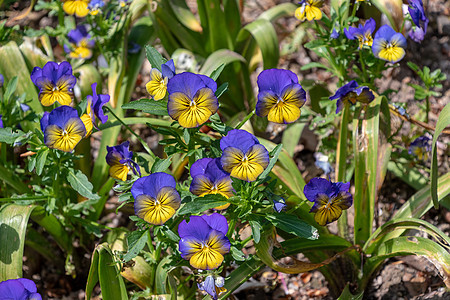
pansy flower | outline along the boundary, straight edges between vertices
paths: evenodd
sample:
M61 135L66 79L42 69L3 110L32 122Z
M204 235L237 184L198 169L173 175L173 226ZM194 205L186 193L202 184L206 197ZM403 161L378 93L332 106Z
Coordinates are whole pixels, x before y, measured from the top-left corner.
M298 82L297 76L292 72L288 70L278 69L269 69L261 72L258 77L257 82L259 90L258 97L258 101L256 105L256 114L261 117L268 116L268 120L277 123L285 124L295 122L300 116L300 109L306 101L306 93L302 87Z
M2 116L0 113L0 128L4 128L4 125L2 120Z
M178 121L181 126L187 128L192 128L197 127L208 121L210 116L217 112L219 105L218 101L214 93L216 92L217 88L216 82L207 76L187 72L176 75L169 80L167 88L169 94L168 107L168 113L173 119Z
M0 299L13 300L42 300L41 295L37 291L36 284L32 280L24 278L20 278L16 279L11 279L1 282L0 283Z
M344 29L344 32L347 38L352 40L357 39L358 39L359 43L359 49L362 49L363 45L372 46L373 42L372 34L375 29L376 24L374 19L372 18L371 18L365 22L364 26L360 24L359 25L358 27L349 27L348 29Z
M330 38L333 39L338 39L340 35L338 31L337 32L336 28L333 28L331 35L330 33Z
M304 194L309 201L314 202L314 204L310 211L311 212L315 213L314 219L319 225L323 226L337 220L341 215L343 210L347 209L351 206L353 201L352 196L349 192L350 183L344 183L340 182L334 183L322 178L313 178L304 188Z
M423 40L427 30L429 19L426 17L423 5L422 0L409 0L409 4L408 9L409 13L414 24L413 29L409 33L409 35L413 41L420 43Z
M56 108L49 113L45 112L40 122L41 128L44 134L44 143L50 148L61 150L67 152L73 151L75 147L86 134L85 126L82 121L78 116L78 113L76 109L69 106L61 106Z
M400 33L398 33L388 25L383 25L376 33L374 39L372 47L373 54L378 58L393 63L400 61L405 55L405 50L407 45L405 37Z
M269 163L269 154L266 148L258 142L255 136L244 130L235 129L228 132L228 134L220 140L220 146L223 152L221 159L221 163L224 170L229 173L233 177L250 182L256 180L258 176L262 173Z
M147 92L152 96L154 100L160 100L164 98L166 94L168 81L170 79L175 75L175 67L172 59L161 65L161 72L156 68L152 68L150 74L150 81L146 85Z
M135 175L140 175L140 168L138 164L132 160L133 152L129 151L129 142L127 141L117 146L109 147L107 145L107 152L106 159L107 163L110 167L109 172L110 176L114 178L119 180L126 181L129 171L132 170Z
M153 225L161 225L168 221L175 213L180 206L181 201L180 196L176 189L175 190L176 184L175 179L169 174L159 172L137 179L130 190L135 200L134 205L136 215L140 218Z
M425 136L422 136L417 138L410 144L409 150L409 154L415 155L418 159L424 161L428 160L430 152L431 152L431 139Z
M89 12L90 14L95 16L96 15L101 12L101 8L105 5L104 1L100 0L91 0L88 6Z
M295 11L295 17L301 21L303 21L306 19L309 21L316 20L320 20L322 17L322 13L320 9L323 5L324 1L322 0L303 0L297 4L301 4L300 5Z
M339 113L342 109L345 103L349 103L355 105L357 101L362 103L367 104L374 100L374 95L368 87L364 86L359 86L356 81L353 80L348 83L337 90L335 94L328 99L333 100L337 100L337 104L336 113Z
M234 190L231 185L232 181L228 173L223 170L220 164L220 158L211 159L213 158L204 158L197 161L191 166L190 173L193 179L190 186L190 192L193 194L201 197L210 194L219 194L227 198L233 196L233 192ZM227 204L214 208L219 210L227 208L230 204Z
M33 83L40 89L39 98L43 106L49 106L57 102L63 105L68 105L72 102L73 88L76 82L76 78L72 74L72 66L66 61L59 64L55 62L50 61L45 64L43 68L35 67L30 76Z
M80 25L68 33L68 39L70 43L70 47L64 44L64 49L66 53L69 53L69 58L80 59L89 59L92 55L92 49L95 43L92 39L91 35L89 35L85 26Z
M227 291L226 288L223 287L225 282L223 277L219 276L218 275L215 279L213 275L208 275L203 282L197 284L199 290L206 292L213 300L217 300L219 296L223 293Z
M106 122L109 116L105 116L103 110L103 106L110 101L110 95L102 94L98 95L96 89L98 83L92 83L91 87L93 95L88 95L87 100L86 113L81 116L81 119L85 125L87 132L87 137L92 132L93 126L96 126L96 116L98 120L99 119L102 124Z
M90 1L91 0L65 0L63 6L63 10L69 15L74 15L74 14L78 17L85 17L89 12L88 6Z
M218 268L224 260L224 255L230 251L230 241L226 236L228 229L228 224L225 217L217 213L210 214L212 215L191 216L188 223L184 220L179 224L178 231L180 237L179 246L179 250L183 259L188 260L191 266L198 269L206 270L210 270Z

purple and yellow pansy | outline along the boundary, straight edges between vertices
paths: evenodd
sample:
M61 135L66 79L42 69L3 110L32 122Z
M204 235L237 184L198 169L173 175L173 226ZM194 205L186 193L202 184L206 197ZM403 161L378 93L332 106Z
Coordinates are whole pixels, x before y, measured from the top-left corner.
M92 92L92 96L88 94L87 98L86 113L80 117L83 122L85 126L87 131L86 136L89 136L92 131L94 126L96 127L96 117L102 124L107 121L108 117L104 115L103 108L104 105L109 102L111 96L104 94L97 94L96 87L97 89L97 83L93 83L91 86Z
M172 59L161 65L161 72L156 68L152 68L150 74L150 81L146 85L147 92L152 96L154 100L160 100L164 98L167 92L167 88L168 82L175 74L175 67Z
M372 102L374 98L373 94L369 88L365 86L359 86L356 81L353 80L348 83L337 90L335 94L328 99L333 100L337 100L337 104L336 113L340 112L344 106L345 103L351 103L349 104L354 105L358 102L365 104Z
M168 83L167 90L169 94L168 107L168 112L172 119L178 121L181 126L187 128L192 128L197 127L208 121L211 115L217 112L219 105L217 98L214 93L216 92L217 88L216 82L207 76L188 72L184 72L173 76Z
M400 61L405 55L405 50L407 45L405 37L400 33L397 32L388 25L382 25L376 33L373 42L372 49L373 53L377 58L394 63Z
M230 241L226 236L228 229L228 224L225 217L217 213L210 214L212 215L191 216L189 222L183 221L179 224L178 231L180 237L179 246L179 250L183 259L188 260L191 266L198 269L206 270L210 270L218 268L224 260L224 255L230 251Z
M257 82L259 90L258 99L256 106L256 114L261 117L267 116L269 121L277 123L285 124L294 122L299 118L301 113L300 109L306 101L306 93L302 87L298 82L297 76L292 72L288 70L278 69L269 69L261 72L258 77Z
M109 147L107 145L107 152L106 159L107 163L110 167L109 172L110 176L114 178L119 180L126 181L129 171L132 170L135 175L140 175L140 168L138 164L132 160L133 152L129 151L129 142L127 141L117 146Z
M220 140L220 146L223 152L221 159L221 163L224 170L230 174L230 176L243 180L251 182L256 180L258 176L262 173L269 163L269 154L266 148L258 142L255 136L244 130L235 129L228 132L227 135Z
M59 64L51 61L45 64L43 68L35 67L30 76L33 83L40 89L39 98L43 106L49 106L57 102L62 105L68 105L72 102L73 88L75 86L76 80L72 73L72 69L71 64L65 61Z
M95 43L90 34L89 35L86 28L84 25L80 25L68 33L68 39L70 43L70 47L64 44L64 49L66 53L68 53L70 58L77 59L87 59L91 58L92 54L92 48L94 47Z
M86 134L86 129L83 121L79 118L77 110L69 106L61 106L56 108L49 113L45 112L40 122L41 128L44 134L44 143L50 148L56 149L70 153Z
M359 49L362 49L364 45L370 46L371 47L373 43L373 41L372 34L375 29L376 25L375 20L372 18L368 19L363 26L361 23L358 27L349 27L348 29L344 29L344 32L347 38L352 40L357 39L359 42Z
M190 186L190 192L193 194L201 197L210 194L219 194L227 198L233 196L234 190L232 186L232 181L229 174L222 169L219 158L211 159L213 158L204 158L197 161L191 166L190 173L193 179ZM214 208L220 210L225 209L231 204L227 204Z
M137 179L130 190L135 200L134 205L135 213L138 217L151 224L156 225L161 225L168 221L175 213L180 206L181 201L180 196L176 189L176 183L174 177L168 174L159 172Z
M90 2L90 0L65 0L63 6L63 10L69 15L75 15L78 17L86 17L89 12L88 6Z
M432 149L431 144L431 139L426 136L422 136L417 138L410 144L409 151L408 149L409 154L415 155L419 160L423 161L427 161L431 152Z
M90 14L94 16L100 13L101 12L101 8L105 5L104 1L100 0L91 0L88 6L89 12Z
M322 178L313 178L304 188L305 197L310 201L315 203L309 212L315 213L314 219L319 225L323 226L337 220L341 215L343 210L347 209L351 206L353 201L352 196L349 192L350 183L346 183L338 182L334 183Z

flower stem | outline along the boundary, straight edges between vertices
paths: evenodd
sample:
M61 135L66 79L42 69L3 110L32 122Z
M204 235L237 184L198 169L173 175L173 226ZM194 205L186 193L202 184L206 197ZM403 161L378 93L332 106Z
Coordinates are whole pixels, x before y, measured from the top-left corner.
M116 115L112 109L106 106L104 106L116 119L117 120L131 133L138 139L144 148L150 156L154 159L156 159L156 156L152 151L144 140L138 135L126 124Z
M235 129L239 129L255 114L255 110L253 110L235 127Z
M361 68L363 75L363 79L364 83L368 83L366 82L368 81L366 68L363 55L363 50L362 48L359 52L359 58L361 66Z

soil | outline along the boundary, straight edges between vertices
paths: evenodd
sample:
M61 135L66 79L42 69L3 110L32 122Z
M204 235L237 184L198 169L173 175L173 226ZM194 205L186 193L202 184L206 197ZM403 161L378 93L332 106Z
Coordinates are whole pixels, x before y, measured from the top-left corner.
M421 103L414 100L413 89L407 84L414 83L419 84L419 79L405 63L410 60L420 66L428 66L432 70L440 68L450 79L450 2L443 0L429 0L424 3L430 22L425 40L419 45L408 39L408 50L406 56L400 63L400 68L387 72L384 79L379 82L382 91L389 89L400 91L389 100L393 103L406 103L409 115L414 115L419 111ZM411 256L389 259L374 277L363 299L450 299L450 293L445 288L436 268L424 258ZM332 299L325 279L319 270L296 275L288 275L265 268L238 289L234 294L234 299ZM51 261L46 260L26 246L24 257L24 277L31 278L36 282L45 299L84 299L85 278L73 278L64 274L64 270L57 260ZM300 67L318 59L316 55L295 42L290 35L300 23L294 18L287 18L277 22L277 31L280 37L286 37L280 44L282 55L279 66L294 71L299 77L300 81L308 79L327 84L332 91L336 89L337 81L328 72L316 69L301 72ZM414 189L388 172L378 200L378 226L387 221L408 198L415 193ZM299 142L294 158L302 174L308 174L306 180L322 175L322 171L315 166L314 154L317 150L318 137L306 128ZM10 6L8 24L30 25L34 27L53 22L41 12L31 14L28 18L18 22L12 22L11 17L17 14L29 5L29 1L21 1ZM243 16L244 24L254 20L260 13L277 4L291 1L267 0L250 0L245 2ZM111 192L112 198L107 202L106 213L101 222L113 228L128 223L127 213L120 212L116 216L117 199ZM450 102L450 80L446 80L441 91L442 96L431 98L430 124L434 126L439 113L446 104ZM437 211L432 209L423 218L446 233L450 235L450 212L442 207ZM442 136L438 149L440 173L450 171L449 163L448 136ZM139 99L146 96L144 84L149 78L150 65L146 62L138 79L140 83L137 87L132 99ZM158 153L158 137L156 133L144 127L135 127L136 131L146 139L152 149ZM87 273L89 266L91 249L87 251L79 246L78 251L85 254L80 263ZM418 130L404 123L399 135L411 136ZM276 139L285 127L269 126L268 135ZM194 6L195 1L189 1L189 5ZM333 224L329 230L336 231ZM415 235L422 234L416 231Z

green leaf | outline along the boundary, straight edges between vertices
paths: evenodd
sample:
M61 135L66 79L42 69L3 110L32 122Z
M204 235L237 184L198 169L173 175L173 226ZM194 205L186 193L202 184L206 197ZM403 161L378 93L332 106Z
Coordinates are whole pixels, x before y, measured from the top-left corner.
M389 21L391 26L394 30L398 32L400 29L403 22L404 17L403 16L402 5L402 1L400 0L392 0L388 1L382 0L372 0L371 3L374 4L376 8L384 14L386 15Z
M282 144L278 144L271 152L272 157L269 162L268 166L266 168L261 174L258 178L258 180L264 180L268 175L270 173L274 166L277 161L283 146Z
M260 239L261 231L262 227L260 223L256 221L249 221L250 227L251 225L253 239L255 243L259 243Z
M347 284L338 299L339 300L359 300L363 299L364 291L362 291L355 295L352 294L349 289L349 284Z
M122 105L122 109L131 109L143 111L143 112L155 115L166 116L168 115L167 106L167 102L162 100L161 101L157 101L150 99L141 99Z
M306 125L306 123L296 123L289 125L283 133L282 137L282 141L283 147L286 151L289 156L293 157L295 151L295 147L296 147L299 141L304 128Z
M168 61L164 58L162 56L156 49L149 45L147 45L146 44L145 49L146 56L151 65L152 68L156 68L157 69L161 72L161 65L167 62Z
M219 86L215 93L215 95L218 99L219 98L228 90L228 84L227 82Z
M265 19L272 22L282 17L284 17L293 16L295 11L298 6L292 3L283 3L270 8L259 15L258 19Z
M124 256L122 261L127 262L136 257L145 246L148 240L149 235L147 230L142 230L144 231L134 231L127 235L127 240L128 250L126 254Z
M36 158L36 173L39 177L41 175L46 162L47 157L49 152L49 148L45 148L40 150L39 151Z
M96 200L100 198L97 194L92 193L93 186L92 185L89 181L85 174L78 170L69 170L67 175L67 179L69 183L75 191L77 191L80 195L89 199L93 199Z
M154 164L153 164L151 169L151 173L161 172L165 172L170 166L172 162L171 159L171 158L164 159L160 159L158 156L155 160Z
M185 204L178 212L179 215L193 214L197 214L209 209L223 205L224 205L230 202L224 197L220 195L216 194L217 195L205 195L204 197L200 197L195 199L191 202Z
M220 49L210 54L203 65L198 73L206 75L210 77L214 80L216 80L222 71L225 66L231 63L235 62L239 62L246 63L245 58L241 55L233 51L226 49ZM215 78L213 78L213 74Z
M155 281L156 291L157 295L166 294L168 289L167 282L167 281L169 274L175 267L171 265L170 261L172 260L171 256L165 256L159 263L156 269L155 276Z
M437 194L438 184L437 186L438 180L438 175L437 154L436 143L439 136L446 127L450 125L450 103L448 103L443 109L440 114L436 125L435 132L433 136L432 146L432 150L431 179L431 196L436 210L439 206L438 196Z
M244 253L240 250L233 246L232 246L230 250L232 257L237 261L245 261L245 257Z
M200 23L196 18L192 12L190 10L186 3L186 1L180 0L169 0L170 5L176 17L177 17L178 21L188 28L193 31L200 32L203 30Z
M401 158L396 161L390 161L388 164L388 170L403 181L413 188L417 190L424 188L428 182L428 178L421 173L415 168L411 168L411 162L405 159Z
M93 255L86 285L86 299L91 299L93 289L99 281L103 299L120 300L128 299L127 291L122 276L120 276L119 268L115 262L115 259L109 246L107 243L102 243L95 248Z
M258 19L246 25L239 33L237 39L238 46L243 47L239 44L247 40L250 34L251 34L256 42L262 53L264 69L276 68L278 64L279 54L279 44L276 32L273 26L270 21L263 19ZM255 54L252 52L248 52L248 57L247 55L243 55L248 60Z
M266 218L268 220L276 227L284 231L306 239L314 240L318 239L319 235L317 229L305 222L297 218L296 216L284 213L279 213L277 214L267 215Z
M5 100L9 102L10 99L13 94L16 90L17 86L18 78L17 76L14 76L8 83L6 87L6 90L4 96L4 102Z
M14 132L13 133L12 128L8 127L6 128L0 128L0 142L3 142L9 144L15 144L13 143L17 140L16 139L24 135L24 132L18 130Z

